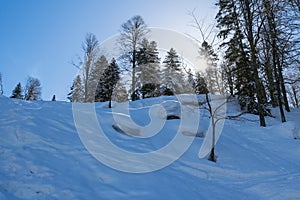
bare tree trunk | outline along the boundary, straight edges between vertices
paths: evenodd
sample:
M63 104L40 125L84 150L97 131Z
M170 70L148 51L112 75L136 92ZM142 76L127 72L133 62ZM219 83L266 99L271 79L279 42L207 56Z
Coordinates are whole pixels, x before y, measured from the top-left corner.
M280 63L280 62L278 57L278 68L279 78L281 86L283 97L284 105L287 112L290 112L289 103L288 104L287 94L286 90L283 76L282 71L282 67Z
M227 79L229 90L231 96L234 96L234 86L233 79L232 75L233 76L231 72L230 73L230 69L226 69L226 73L225 71L227 78Z
M281 88L280 84L279 71L280 71L277 66L278 62L277 64L276 59L278 57L277 52L275 46L276 46L276 42L274 38L272 38L272 48L273 60L274 70L276 82L277 95L278 99L278 103L280 111L281 118L282 122L286 122L285 116L282 104ZM273 35L273 31L269 31L271 32L271 35Z
M89 85L89 81L90 65L88 60L85 67L85 71L84 74L85 72L84 79L85 77L84 82L84 102L87 102L88 100L88 93Z
M273 54L274 66L276 63L277 69L277 74L278 72L277 80L275 80L279 82L281 93L282 91L283 102L284 105L287 112L290 112L290 110L287 96L287 92L285 86L283 75L282 71L283 71L282 65L285 52L279 50L279 45L278 43L280 42L278 36L278 25L276 22L276 12L278 12L277 8L275 8L274 1L268 0L264 0L265 12L268 22L270 29L269 31L271 36L272 50ZM282 60L279 59L282 58ZM280 102L278 103L282 103L282 102Z
M136 93L135 95L136 89L136 49L133 49L132 60L132 101L135 101L136 99Z
M212 127L212 143L211 150L208 160L215 162L216 162L215 154L214 150L215 140L215 125L216 125L212 109L211 105L209 100L208 93L206 93L206 99L208 106L210 114L211 121Z
M274 87L274 70L272 69L271 62L271 57L270 53L271 49L270 43L269 30L265 27L264 35L265 37L263 42L264 48L265 69L265 71L267 78L268 83L267 85L270 95L272 107L274 107L278 106L277 98L276 97L275 93L276 87ZM266 3L263 4L266 6Z
M279 54L277 44L277 38L276 25L274 19L275 17L273 8L272 8L270 0L264 0L264 3L267 20L269 27L269 32L271 37L271 41L272 57L273 64L275 77L276 81L276 86L278 103L282 122L286 122L285 114L284 113L282 99L282 95L286 92L284 87L284 91L282 91L282 87L281 80L283 80L282 74L281 63L280 65Z
M108 108L111 108L112 107L111 103L112 105L111 101L112 101L110 98Z
M296 87L293 85L292 87L293 97L294 95L295 104L296 108L299 108L299 101L297 95Z
M90 78L93 65L93 61L96 55L95 54L96 50L98 46L98 40L97 40L95 35L91 33L88 33L85 38L85 40L82 46L83 50L85 55L84 56L83 70L84 80L84 102L93 101L94 99L94 97L92 97L92 94L90 86L91 76Z
M244 14L248 39L249 45L250 45L251 61L252 66L254 74L253 73L256 87L256 91L258 104L258 111L260 122L260 126L266 126L264 114L263 105L262 87L259 76L258 71L258 67L256 51L256 47L253 30L253 14L255 13L251 13L250 3L249 0L244 0L245 7L244 8ZM258 32L257 35L258 37Z

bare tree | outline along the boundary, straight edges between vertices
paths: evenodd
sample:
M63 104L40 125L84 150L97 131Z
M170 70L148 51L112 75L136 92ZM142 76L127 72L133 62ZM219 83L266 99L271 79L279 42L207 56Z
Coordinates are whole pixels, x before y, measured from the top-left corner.
M216 45L218 44L217 37L216 24L212 24L206 25L205 19L199 19L195 14L195 9L189 13L189 14L193 20L191 26L198 31L198 37L191 36L194 40L198 42L200 47L199 53L201 58L204 59L208 67L203 71L206 83L210 93L224 93L224 89L223 84L224 80L222 80L222 75L220 66L218 66L218 56L216 52L218 50Z
M188 14L191 16L192 20L192 22L191 27L195 28L199 33L200 38L198 37L194 37L190 35L193 39L194 39L200 44L201 44L206 41L208 44L212 46L217 45L218 42L216 41L217 37L216 28L216 24L212 23L214 24L205 25L206 20L204 19L199 19L195 14L195 8L194 10L189 12Z
M232 103L236 104L237 100L236 98L224 95L210 95L206 92L206 102L207 108L205 105L204 109L208 110L209 114L210 122L210 126L208 130L199 153L199 157L201 158L206 157L209 153L208 160L215 162L217 161L215 153L215 146L221 134L223 126L224 126L225 120L245 120L255 122L259 121L257 120L253 120L242 117L245 114L247 114L247 112L239 112L234 115L230 115L227 111L227 105L228 103Z
M94 97L93 92L95 91L91 91L90 84L91 77L96 58L97 50L99 43L94 34L90 33L89 32L86 36L84 43L82 44L82 48L84 52L84 54L83 69L82 67L83 72L84 98L84 102L89 102L93 101Z
M136 89L136 71L137 59L136 61L138 47L139 47L141 42L143 38L145 38L148 32L147 26L142 18L142 17L137 15L133 17L126 22L120 27L122 27L120 41L122 50L124 51L123 58L131 63L131 73L132 79L131 88L132 94L134 94ZM132 97L132 101L136 100L135 95L131 95Z
M27 100L40 100L41 98L41 86L40 81L36 78L30 77L27 79L27 83L25 87L25 95L24 99Z
M211 147L210 154L208 159L211 161L216 162L215 150L215 146L217 138L218 137L220 136L221 132L221 130L217 130L217 126L219 122L225 123L224 122L224 121L226 118L226 105L227 99L226 97L222 95L218 98L214 98L214 100L212 103L211 100L209 97L208 93L206 93L206 100L208 108L206 109L209 111L211 123ZM213 102L214 105L212 105ZM221 103L220 101L221 99Z

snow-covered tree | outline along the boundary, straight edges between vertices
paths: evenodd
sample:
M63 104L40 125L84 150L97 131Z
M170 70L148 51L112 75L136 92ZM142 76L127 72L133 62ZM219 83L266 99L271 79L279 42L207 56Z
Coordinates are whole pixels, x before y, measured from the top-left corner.
M29 77L27 80L27 82L25 88L25 94L24 99L27 100L40 100L41 98L41 86L40 82L37 78Z
M244 86L247 88L254 88L254 95L248 95L252 98L255 97L255 102L253 102L250 108L252 113L256 112L259 116L261 126L266 126L265 119L265 93L261 78L259 73L260 67L259 57L257 53L258 51L257 45L261 38L260 37L265 17L261 17L261 13L262 1L244 0L239 1L227 0L219 0L217 3L219 11L216 17L220 31L219 36L223 38L224 40L223 46L230 47L239 51L231 51L236 55L240 54L242 61L246 61L241 66L249 69L250 73L241 72L245 75L254 80L252 81L246 79ZM235 56L235 61L240 61L239 57Z
M94 68L92 70L90 79L90 83L89 89L90 87L90 93L93 94L94 97L97 96L96 91L99 80L101 79L104 74L104 70L108 67L109 64L106 57L103 54L95 63ZM93 100L94 102L94 99Z
M122 25L120 41L123 51L124 52L122 57L130 63L131 76L132 78L131 90L133 94L136 90L136 73L137 59L136 61L137 56L137 52L141 42L146 35L147 35L148 31L147 27L142 17L137 15L133 17L123 24ZM131 94L133 102L135 99L136 95L132 95Z
M69 93L67 98L71 101L69 102L83 102L84 100L84 92L81 79L80 75L77 75L73 82L73 83L70 89L71 89L70 93Z
M204 77L198 72L197 72L195 76L194 84L193 87L195 91L196 94L205 94L209 93Z
M220 71L217 64L218 59L217 55L211 45L207 44L209 43L205 41L201 44L200 53L200 55L203 57L206 62L207 66L205 70L205 77L207 85L207 90L208 88L209 92L213 94L218 93L223 93L222 90L221 84Z
M154 41L149 42L147 39L143 39L141 46L138 51L137 56L137 65L138 63L137 70L137 87L143 98L155 97L157 94L161 80L160 71L159 66L160 68L160 62L159 53L157 47L157 43Z
M172 48L167 52L167 54L163 62L164 66L163 71L162 69L163 75L163 84L162 84L165 91L171 91L178 94L183 92L184 90L184 77L181 68L181 61L176 51Z
M19 82L12 92L11 98L23 99L22 88L21 83Z

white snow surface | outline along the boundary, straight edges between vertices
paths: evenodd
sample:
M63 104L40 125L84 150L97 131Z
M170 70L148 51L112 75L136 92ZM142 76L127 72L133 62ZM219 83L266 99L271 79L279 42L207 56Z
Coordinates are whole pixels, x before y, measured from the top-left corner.
M197 157L204 137L196 137L189 149L176 161L163 169L153 172L137 174L121 172L110 168L97 160L86 150L76 130L73 118L71 103L59 102L34 101L29 102L1 97L0 99L1 110L0 115L0 200L9 199L76 199L80 200L101 199L236 199L300 199L300 139L293 139L300 136L300 109L292 109L291 113L286 113L288 122L281 123L277 109L273 109L273 113L277 118L267 118L267 127L259 127L258 116L247 114L236 120L226 120L221 136L215 147L217 158L216 163ZM169 142L176 133L182 119L169 120L164 122L163 129L156 135L152 137L142 138L120 133L111 127L116 123L111 113L112 109L106 108L106 103L96 103L95 108L98 118L101 118L102 127L109 138L115 145L128 151L143 153L159 149ZM160 121L166 113L180 114L176 105L180 105L175 97L160 97L130 102L129 115L115 114L125 119L131 118L138 126L138 135L143 134L142 128L150 124L153 117ZM200 109L200 119L198 133L182 134L186 137L192 137L208 129L209 120L207 111ZM232 103L227 106L227 115L234 115L240 112L236 103ZM194 102L185 102L189 109L197 109ZM163 106L167 104L165 111L153 108L153 105ZM150 117L149 113L150 107L154 110ZM117 107L119 103L113 103Z

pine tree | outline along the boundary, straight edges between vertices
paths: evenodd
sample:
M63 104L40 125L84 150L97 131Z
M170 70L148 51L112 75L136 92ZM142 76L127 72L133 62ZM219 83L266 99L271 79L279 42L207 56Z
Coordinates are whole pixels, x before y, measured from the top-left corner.
M80 75L77 75L73 82L73 83L70 89L71 89L70 93L69 93L67 98L71 101L69 102L83 102L84 100L84 90L82 84L81 78Z
M195 82L194 75L191 70L190 68L187 73L187 83L194 88ZM191 92L193 92L192 90Z
M106 75L103 74L100 78L98 82L95 94L95 100L93 101L98 102L103 102L108 101L107 92L105 84L106 82Z
M11 98L23 99L22 88L20 81L12 92Z
M96 92L97 96L95 96L95 101L109 101L109 108L111 108L111 104L113 92L117 83L120 79L120 71L115 59L113 58L111 62L108 67L104 70L103 76L101 77L99 82L97 88Z
M207 67L205 70L205 75L208 91L213 94L216 93L222 93L221 85L220 81L219 72L217 68L217 63L218 59L217 55L214 51L211 45L207 44L209 43L205 41L201 44L200 53L200 54L206 61Z
M25 95L24 99L28 101L29 100L40 100L41 98L41 86L40 81L36 78L30 77L27 79L27 83L25 89Z
M150 44L147 39L143 39L141 46L138 51L137 54L137 71L136 69L137 75L137 87L142 96L142 98L146 98L153 97L157 96L158 94L160 79L160 70L159 68L160 60L156 42L151 40Z
M163 62L164 66L163 73L163 85L164 89L163 94L167 95L166 94L166 93L171 94L170 92L177 94L182 93L184 90L184 78L182 74L181 65L182 64L178 55L176 51L172 48L167 52L167 54L164 61Z
M239 62L234 62L241 76L236 76L241 88L246 89L240 91L246 91L244 95L245 98L249 95L250 99L243 99L242 100L246 102L250 100L251 106L248 106L248 109L259 115L261 127L266 125L264 116L265 114L265 91L260 75L259 77L260 63L257 53L257 45L260 39L261 30L263 19L260 18L260 13L261 1L243 0L238 1L228 0L219 0L217 4L219 7L219 11L216 17L220 31L219 35L226 41L222 45L227 47L227 56L234 58ZM252 94L252 89L254 90Z
M90 94L93 94L94 97L98 95L96 93L97 91L97 86L99 81L103 75L104 71L108 66L109 64L106 57L103 54L95 63L94 68L93 68L91 73L89 87L91 91L90 90Z
M56 95L53 95L51 102L52 101L56 101Z
M228 60L226 60L221 64L222 76L223 77L222 79L224 82L224 91L227 91L224 93L229 93L233 98L235 95L234 86L235 77L233 71L234 68L232 63L229 63Z
M197 72L195 76L194 84L193 87L195 91L196 94L207 94L209 92L207 88L207 85L203 76L198 72Z
M250 62L250 58L249 51L246 46L243 42L243 37L240 33L239 29L237 29L229 43L225 52L225 59L227 59L226 66L223 66L223 68L226 72L226 76L229 83L234 84L234 89L231 85L231 93L238 96L239 102L241 109L246 111L250 113L257 113L255 98L255 83L253 74L253 70L249 64ZM235 90L235 93L232 92Z

